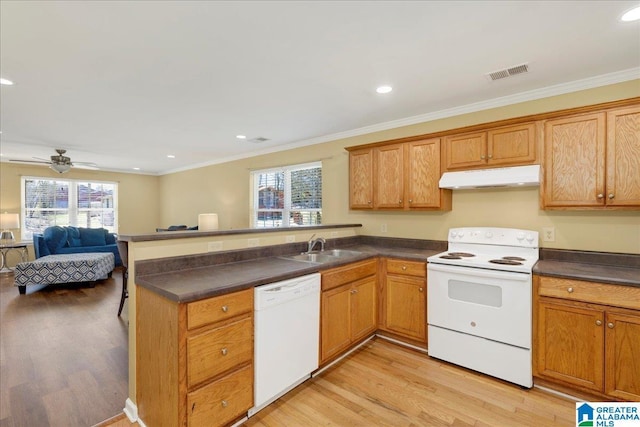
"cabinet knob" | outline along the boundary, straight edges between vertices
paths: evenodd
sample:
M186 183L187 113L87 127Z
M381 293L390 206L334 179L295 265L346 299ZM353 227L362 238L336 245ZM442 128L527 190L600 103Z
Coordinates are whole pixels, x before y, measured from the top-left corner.
M403 202L401 198L398 203L401 205Z
M575 290L571 287L570 287L566 290L570 293L573 293L574 291Z
M228 311L228 307L229 306L225 305L221 307L222 312L227 313Z
M401 268L404 272L405 271L407 270L407 267L403 265Z
M423 292L423 288L421 286L419 289L419 292Z
M412 203L412 199L409 199L408 203L409 201L410 205Z
M359 292L358 291L357 289L354 289L350 291L351 294L355 294Z
M614 194L612 193L611 192L608 196L609 199L614 199Z
M370 205L372 204L372 201L369 200L367 203Z
M607 324L608 328L613 329L614 327L614 323L610 322Z
M221 354L224 356L226 356L228 353L228 349L226 348L222 348L221 350Z
M222 400L221 402L221 406L224 408L226 408L228 406L228 402L226 400Z
M488 157L488 159L492 159L492 154L489 154Z
M600 320L596 320L595 324L598 326L601 326L602 325L602 321Z
M485 158L485 157L483 154L481 157L481 160L484 160Z
M600 192L597 196L598 199L603 199L604 195L601 193Z

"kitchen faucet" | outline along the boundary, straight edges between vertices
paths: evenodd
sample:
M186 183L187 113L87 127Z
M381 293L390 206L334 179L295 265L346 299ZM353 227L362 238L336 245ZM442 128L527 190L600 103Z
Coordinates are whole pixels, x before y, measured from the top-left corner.
M321 247L320 251L324 251L324 246L326 242L325 238L319 237L315 239L314 240L315 234L313 234L310 239L308 243L308 253L312 252L313 249L318 242L320 243Z

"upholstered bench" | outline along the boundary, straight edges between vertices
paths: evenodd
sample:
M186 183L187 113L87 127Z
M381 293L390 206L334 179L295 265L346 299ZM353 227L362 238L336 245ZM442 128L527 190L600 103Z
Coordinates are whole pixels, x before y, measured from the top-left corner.
M79 253L77 254L48 255L29 262L18 263L14 269L15 285L19 287L20 294L25 294L27 285L47 285L78 282L88 282L95 286L95 281L107 278L115 267L115 257L113 253Z

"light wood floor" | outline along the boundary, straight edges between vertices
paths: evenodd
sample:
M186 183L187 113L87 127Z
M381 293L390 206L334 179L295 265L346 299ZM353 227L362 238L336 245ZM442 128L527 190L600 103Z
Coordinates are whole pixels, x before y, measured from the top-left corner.
M52 286L35 291L29 287L26 295L20 295L11 274L0 274L0 427L48 427L88 427L121 413L128 394L128 341L127 302L122 317L117 318L122 276L118 268L111 279L99 282L92 289L84 285Z

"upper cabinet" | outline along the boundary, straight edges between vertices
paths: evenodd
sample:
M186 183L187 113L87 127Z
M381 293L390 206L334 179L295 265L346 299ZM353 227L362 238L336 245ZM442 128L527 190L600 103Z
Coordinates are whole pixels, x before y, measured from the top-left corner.
M545 121L544 142L544 174L541 189L541 204L544 209L577 209L609 208L618 209L640 207L640 107L636 106Z
M443 147L443 168L448 171L455 170L535 164L538 160L538 148L535 123L524 123L516 125L502 127L476 132L448 136L444 138Z
M441 175L440 162L441 157L440 146L440 138L384 145L371 148L363 148L350 151L350 209L410 210L451 210L451 191L438 188L438 183Z

